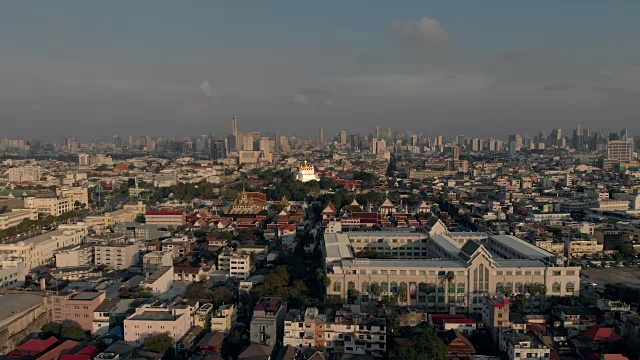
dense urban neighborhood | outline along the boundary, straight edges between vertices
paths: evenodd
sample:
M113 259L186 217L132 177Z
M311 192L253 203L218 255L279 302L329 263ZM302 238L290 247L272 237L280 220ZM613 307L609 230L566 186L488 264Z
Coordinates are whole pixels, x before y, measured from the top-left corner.
M0 359L119 359L364 360L497 359L638 359L640 352L640 164L637 160L638 142L624 130L604 135L579 126L567 137L560 128L531 137L515 134L503 139L421 134L377 129L366 135L344 132L325 137L322 127L314 139L239 130L237 117L232 119L232 134L222 138L211 135L181 139L144 136L89 143L68 137L63 144L0 138Z

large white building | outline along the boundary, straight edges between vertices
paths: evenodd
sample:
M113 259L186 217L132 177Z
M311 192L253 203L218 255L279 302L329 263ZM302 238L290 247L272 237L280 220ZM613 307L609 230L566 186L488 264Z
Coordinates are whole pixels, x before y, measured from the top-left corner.
M45 215L58 216L66 212L68 212L74 209L74 202L73 198L69 197L57 198L59 197L47 197L43 198L35 197L26 197L25 200L25 207L31 209L37 209L38 213Z
M312 348L319 349L326 349L332 356L345 354L354 355L364 355L376 357L383 357L386 353L386 319L360 313L358 307L354 305L355 309L344 308L336 311L335 317L329 319L326 314L320 314L317 308L307 308L303 313L296 309L291 309L285 317L284 328L283 345L293 346L300 350Z
M633 142L625 140L609 140L607 144L607 155L608 159L623 162L628 162L632 160L633 152Z
M75 267L92 264L93 262L93 244L83 244L81 245L76 245L70 248L63 249L56 251L55 256L55 267L60 268Z
M81 244L87 233L87 229L86 224L81 223L70 225L60 225L57 230L46 233L27 239L11 243L0 244L0 256L21 258L24 260L26 268L30 270L37 266L46 265L53 263L54 255L55 251L61 248L68 247Z
M40 180L42 176L42 168L39 166L20 166L11 168L7 172L8 180L11 182L36 182Z
M306 160L299 168L297 173L296 174L295 179L302 182L306 182L314 180L319 181L319 176L315 173L315 169L313 165L312 164L308 164Z
M119 270L126 269L132 266L137 262L139 250L139 246L137 244L129 243L104 243L100 244L96 244L94 252L95 254L95 265L104 265L112 269Z
M135 346L139 346L143 344L145 338L149 336L168 332L171 337L176 341L182 338L189 330L192 322L189 308L154 307L147 305L136 309L134 314L124 320L124 340L128 343Z
M248 279L251 275L252 270L251 257L249 254L225 253L224 252L219 255L218 260L218 270L225 271L229 271L229 276L233 278L244 280Z
M0 230L2 230L13 227L17 226L25 220L38 220L38 211L34 209L13 209L11 212L0 214Z
M580 285L580 267L561 267L562 258L513 236L490 236L484 233L452 233L430 236L424 233L374 232L362 233L347 233L325 234L325 252L328 276L331 280L326 293L344 298L357 293L364 299L388 296L398 298L398 303L444 310L455 307L457 311L480 312L482 308L482 297L490 294L501 293L515 294L532 292L542 285L549 296L572 296L578 294ZM356 249L377 251L387 255L389 259L362 259L356 257Z

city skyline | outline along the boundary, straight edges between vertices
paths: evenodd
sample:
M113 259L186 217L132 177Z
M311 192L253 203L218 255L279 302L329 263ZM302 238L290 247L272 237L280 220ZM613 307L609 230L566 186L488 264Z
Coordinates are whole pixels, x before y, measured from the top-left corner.
M633 135L640 110L640 55L634 44L639 32L634 16L640 9L639 3L608 4L594 1L581 2L580 7L548 1L525 6L497 0L478 5L409 1L400 6L382 1L341 3L339 12L330 4L308 6L288 1L249 7L229 2L196 4L187 8L163 1L128 3L91 4L62 1L53 6L27 1L10 4L0 17L6 54L0 57L0 115L4 120L3 136L33 138L61 138L68 135L96 140L118 134L178 137L206 133L228 134L230 117L237 116L247 129L315 138L321 125L327 135L344 130L352 134L377 126L425 133L504 137L512 133L530 134L552 128L573 129L577 124L603 132L626 127Z

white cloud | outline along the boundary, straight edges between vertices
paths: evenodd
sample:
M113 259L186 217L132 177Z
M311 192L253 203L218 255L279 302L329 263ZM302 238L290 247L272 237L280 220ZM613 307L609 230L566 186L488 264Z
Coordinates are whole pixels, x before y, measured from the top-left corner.
M390 29L393 37L405 45L417 49L428 49L439 48L448 45L450 37L446 30L442 27L440 21L426 17L422 17L416 21L412 20L408 20L396 21L391 24Z

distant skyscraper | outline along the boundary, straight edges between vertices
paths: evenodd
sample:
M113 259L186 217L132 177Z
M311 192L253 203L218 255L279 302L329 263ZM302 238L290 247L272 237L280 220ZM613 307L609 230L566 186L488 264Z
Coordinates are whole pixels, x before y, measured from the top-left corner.
M114 135L113 138L113 144L115 149L121 149L122 147L122 139L116 135Z
M452 150L453 156L453 157L455 160L459 160L460 156L460 147L458 146L453 146Z
M271 162L272 158L271 151L271 140L267 137L261 137L259 141L259 149L262 153L263 158L270 162Z
M629 139L628 134L628 132L626 128L625 128L620 131L620 140L627 141Z
M225 143L219 140L215 140L211 142L210 152L212 161L213 160L220 160L225 158L226 156L226 150Z
M347 132L346 130L342 130L340 134L340 143L343 145L347 144Z
M320 127L319 130L319 140L320 144L324 144L325 140L324 142L324 131L322 127Z
M275 145L274 152L278 153L279 152L281 151L281 135L280 131L276 131L274 137L274 141Z
M379 126L376 126L376 134L375 138L378 139L380 138L380 130Z
M234 147L230 147L229 150L239 150L242 143L241 139L239 137L240 135L238 131L238 122L236 117L234 116L232 119L232 135L234 139L233 143L236 145Z
M243 143L242 150L251 151L254 149L253 142L254 140L252 135L248 133L245 133L243 136Z
M232 119L232 135L235 137L239 136L238 135L238 125L237 118L234 116Z
M633 142L624 140L610 140L607 144L607 149L608 159L623 162L628 162L632 160L633 148Z

